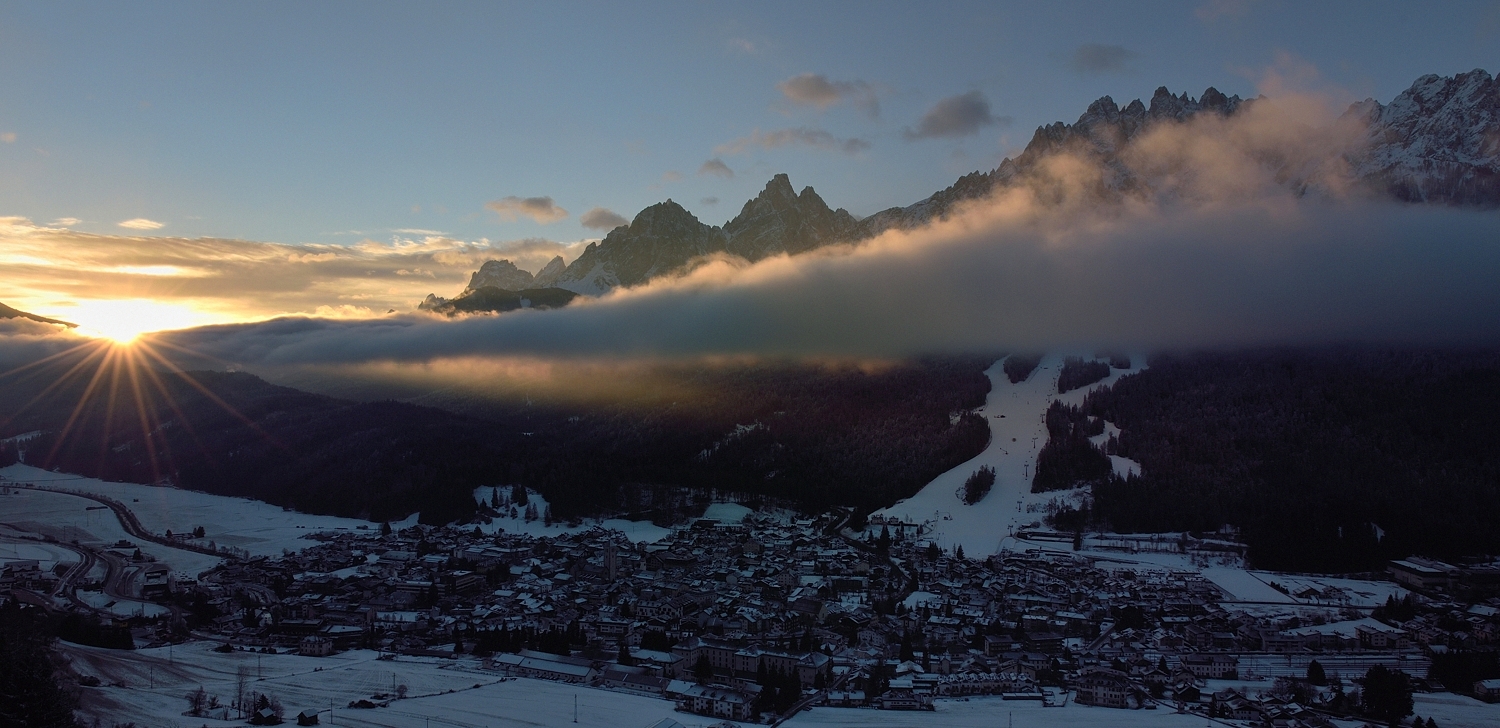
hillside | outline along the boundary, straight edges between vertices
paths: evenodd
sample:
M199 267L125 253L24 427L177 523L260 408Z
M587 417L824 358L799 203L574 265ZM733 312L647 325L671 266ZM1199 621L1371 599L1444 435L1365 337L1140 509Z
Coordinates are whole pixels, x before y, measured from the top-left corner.
M1500 448L1500 354L1490 351L1325 349L1186 354L1153 357L1149 368L1087 397L1081 412L1108 420L1123 431L1110 451L1141 463L1142 475L1128 480L1116 478L1094 486L1094 517L1099 523L1124 532L1215 529L1226 523L1241 527L1258 568L1343 571L1379 567L1383 560L1418 553L1448 558L1500 552Z
M226 495L245 495L309 512L384 520L422 511L424 521L440 523L471 517L476 486L521 482L545 494L558 518L676 508L682 496L670 489L709 488L777 498L809 508L893 501L985 447L985 424L974 416L954 416L981 403L988 386L982 370L993 357L959 357L915 362L878 371L775 363L667 368L636 396L595 403L533 402L528 395L444 404L469 414L397 402L352 402L275 386L247 374L204 372L145 376L141 397L122 387L84 398L96 364L65 375L74 358L0 379L0 438L39 430L47 433L27 443L27 463L106 479L148 483L166 480L186 488ZM679 404L670 392L693 390L693 401ZM63 384L34 401L38 391L60 378Z

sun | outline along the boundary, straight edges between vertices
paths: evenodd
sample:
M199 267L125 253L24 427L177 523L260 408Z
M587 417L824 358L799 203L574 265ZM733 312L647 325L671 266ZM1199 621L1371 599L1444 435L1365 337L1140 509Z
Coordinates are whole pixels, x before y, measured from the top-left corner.
M80 301L68 315L78 325L81 333L108 340L118 344L130 344L143 334L159 331L186 328L215 322L216 318L186 306L164 303L146 299Z

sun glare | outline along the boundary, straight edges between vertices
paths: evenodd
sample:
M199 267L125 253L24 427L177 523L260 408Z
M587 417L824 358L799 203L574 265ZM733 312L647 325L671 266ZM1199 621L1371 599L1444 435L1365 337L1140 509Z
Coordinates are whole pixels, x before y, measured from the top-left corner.
M130 343L143 334L159 331L184 328L214 323L216 318L185 306L162 303L145 299L103 300L81 302L68 314L83 333L122 344Z

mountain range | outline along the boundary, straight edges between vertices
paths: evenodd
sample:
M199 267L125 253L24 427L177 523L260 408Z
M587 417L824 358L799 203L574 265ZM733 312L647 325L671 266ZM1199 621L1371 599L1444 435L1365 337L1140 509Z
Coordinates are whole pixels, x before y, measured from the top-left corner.
M832 244L857 242L891 229L912 229L946 216L959 203L1035 182L1047 158L1064 151L1092 162L1102 173L1099 193L1115 197L1151 192L1152 181L1143 179L1121 158L1139 136L1164 124L1179 124L1205 113L1231 118L1267 100L1228 96L1211 87L1195 98L1160 87L1146 104L1137 99L1120 108L1109 95L1094 101L1073 124L1057 123L1039 127L1022 153L987 172L974 172L913 205L886 209L862 219L829 205L809 186L796 193L787 174L775 175L757 197L746 202L737 216L720 227L708 225L671 199L643 209L629 224L618 226L568 265L558 256L534 276L504 260L486 262L455 300L431 296L419 307L440 313L511 310L534 298L516 292L554 288L592 296L687 271L696 259L723 253L753 262L779 254L795 255ZM1338 156L1341 170L1366 192L1407 202L1489 207L1500 205L1500 83L1482 69L1449 77L1424 75L1387 105L1368 98L1349 107L1338 124L1358 125L1359 135ZM1277 179L1301 192L1313 185L1304 160L1270 154L1262 163L1272 166ZM477 297L485 287L509 293ZM490 308L483 299L503 301L503 307Z

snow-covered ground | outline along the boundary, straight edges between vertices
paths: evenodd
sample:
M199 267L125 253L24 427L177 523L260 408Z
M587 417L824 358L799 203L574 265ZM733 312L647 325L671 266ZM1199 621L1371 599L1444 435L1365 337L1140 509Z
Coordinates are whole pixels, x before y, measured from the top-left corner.
M186 717L186 694L200 687L226 704L234 697L239 670L248 671L248 689L277 697L290 717L305 709L322 710L321 724L415 728L434 726L572 726L576 695L578 726L643 728L671 716L688 725L707 724L708 720L676 713L670 701L543 681L520 679L502 681L499 675L478 670L476 661L402 658L392 661L378 660L375 651L354 651L321 658L292 655L259 655L247 652L213 653L211 643L197 642L177 646L122 652L64 644L76 671L99 677L105 686L83 689L84 712L108 725L133 721L140 725L175 727L244 725L244 721ZM383 693L389 696L397 685L407 685L409 697L383 708L349 709L348 703ZM334 712L332 722L327 712L331 704Z
M1133 357L1134 369L1112 370L1110 376L1096 384L1058 395L1057 381L1065 358L1064 354L1047 355L1028 379L1012 385L1002 367L1003 361L998 361L985 372L992 384L985 405L976 411L988 421L992 438L988 447L977 457L937 477L914 496L874 514L930 525L926 536L948 550L962 544L967 556L978 557L998 552L1003 547L1015 547L1015 540L1008 537L1019 528L1042 520L1046 503L1069 494L1056 492L1034 494L1030 492L1037 454L1046 441L1045 412L1054 400L1077 406L1092 389L1111 385L1121 377L1142 370L1144 357ZM996 469L996 481L989 494L977 504L965 505L960 498L964 481L982 465ZM1139 470L1139 466L1122 458L1116 464L1117 471Z
M0 523L8 524L10 528L0 529L0 533L24 532L51 536L61 541L71 541L108 546L123 539L132 541L143 552L159 562L168 564L179 577L192 578L218 564L221 558L201 553L172 548L149 542L137 542L125 532L112 511L91 500L79 496L23 489L11 489L7 495L0 495ZM0 544L0 554L9 555L12 544ZM18 466L11 466L0 473L8 473ZM131 507L142 505L125 499ZM76 556L69 556L68 561L76 561Z
M109 482L68 474L52 472L22 464L0 468L0 475L7 480L105 495L123 503L135 514L143 527L156 533L173 532L186 533L201 525L207 533L202 541L242 549L253 555L281 555L284 550L298 551L314 544L302 537L315 532L378 526L362 520L304 514L251 499L221 496L169 487ZM95 511L94 521L114 519L108 511Z
M12 561L37 561L40 569L45 572L50 572L59 564L76 564L80 560L77 553L59 546L49 544L17 542L6 540L0 542L0 567ZM0 536L14 535L19 532L8 529L0 529ZM0 506L6 505L8 501L0 500Z
M1127 710L1085 706L1070 702L1065 707L1044 707L1037 701L1006 701L996 696L936 700L932 712L912 712L820 707L798 715L784 724L788 728L812 728L818 726L851 726L887 728L1031 728L1038 726L1118 728L1201 728L1206 722L1201 716L1175 713L1169 709Z
M1288 604L1295 604L1296 600L1272 587L1258 576L1256 572L1224 567L1209 567L1201 570L1204 576L1232 596L1231 601Z
M528 506L535 504L537 517L528 521L525 516L527 506L516 506L516 517L509 517L509 506L503 505L509 497L510 487L479 487L473 492L476 502L487 504L492 502L492 497L498 495L502 503L502 516L495 518L488 524L478 525L484 533L495 533L502 530L506 533L553 537L564 534L581 532L597 526L622 532L633 542L652 542L662 539L671 533L670 529L659 527L649 521L633 521L621 519L586 520L574 527L562 522L555 522L549 526L543 517L547 508L547 500L540 494L528 489Z

